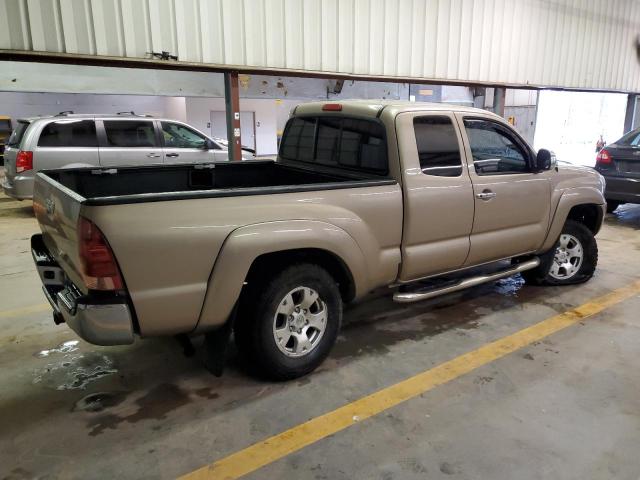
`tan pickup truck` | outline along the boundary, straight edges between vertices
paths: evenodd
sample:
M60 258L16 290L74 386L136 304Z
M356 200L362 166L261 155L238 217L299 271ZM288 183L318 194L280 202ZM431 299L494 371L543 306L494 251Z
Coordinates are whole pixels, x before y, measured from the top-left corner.
M518 273L535 284L569 284L588 280L597 266L596 239L606 209L603 179L595 170L557 164L548 150L534 151L502 118L482 110L438 104L366 101L347 101L340 103L314 103L299 105L286 125L277 160L173 166L61 170L38 173L33 204L43 234L32 237L32 251L57 323L65 322L87 341L101 345L130 344L136 337L205 335L212 354L223 352L232 329L240 351L259 373L279 380L312 372L329 353L340 328L343 304L357 300L378 287L390 287L397 302L414 302Z

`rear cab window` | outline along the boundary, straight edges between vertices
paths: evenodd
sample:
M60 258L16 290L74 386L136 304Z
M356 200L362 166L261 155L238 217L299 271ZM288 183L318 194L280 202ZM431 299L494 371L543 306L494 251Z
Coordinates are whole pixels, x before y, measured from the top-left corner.
M38 140L38 147L98 147L95 123L93 120L66 119L49 123L43 127Z
M25 134L30 124L31 123L27 121L19 120L16 127L13 131L7 142L7 147L19 148L21 144Z
M424 174L433 176L458 177L462 175L462 163L459 143L455 128L450 117L437 115L415 117L413 121L420 166Z
M279 155L282 159L330 167L336 167L382 175L388 175L387 145L384 126L377 120L325 115L323 116L295 117L288 121L281 143Z

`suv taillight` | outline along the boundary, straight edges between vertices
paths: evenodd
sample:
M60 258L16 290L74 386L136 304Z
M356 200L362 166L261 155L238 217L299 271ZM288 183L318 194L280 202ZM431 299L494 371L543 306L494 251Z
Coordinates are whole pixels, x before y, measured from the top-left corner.
M119 290L123 288L123 281L113 253L103 234L95 224L85 218L80 217L78 223L79 254L81 263L81 272L85 285L92 290Z
M33 170L33 152L29 151L24 151L20 150L17 154L15 163L16 167L16 172L19 173L29 170Z
M606 149L601 149L598 153L596 157L596 166L611 165L612 161L612 159L609 153Z

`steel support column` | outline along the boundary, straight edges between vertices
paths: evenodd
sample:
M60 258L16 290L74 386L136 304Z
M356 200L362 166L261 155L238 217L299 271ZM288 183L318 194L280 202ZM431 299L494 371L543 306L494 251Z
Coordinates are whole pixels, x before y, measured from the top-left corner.
M624 125L624 134L632 130L636 127L637 123L636 114L636 110L638 95L634 94L629 94L628 96L625 116Z
M504 87L494 87L493 106L493 112L502 117L504 117L505 106L506 88Z
M225 103L227 130L228 152L228 157L230 161L242 159L241 140L240 115L240 101L239 96L238 71L224 72L225 99Z

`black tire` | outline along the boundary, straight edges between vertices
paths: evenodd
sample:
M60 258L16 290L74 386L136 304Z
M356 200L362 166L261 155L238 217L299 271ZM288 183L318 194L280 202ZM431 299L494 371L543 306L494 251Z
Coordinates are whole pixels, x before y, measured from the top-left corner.
M235 326L235 342L250 371L258 376L274 380L288 380L308 374L318 367L328 355L336 340L342 322L342 300L336 281L328 272L316 264L296 264L286 268L272 277L257 282L242 295L239 313ZM288 293L300 287L314 290L326 307L326 324L322 335L309 352L298 357L287 356L276 343L273 330L277 311ZM285 316L284 322L290 317Z
M576 238L581 244L583 251L583 256L582 263L576 273L572 277L561 279L553 277L550 272L560 240L556 244L552 249L541 256L541 263L537 268L523 272L522 276L528 284L539 285L566 285L583 283L589 280L593 275L597 266L598 256L598 250L596 241L594 235L584 224L571 220L567 220L564 226L561 234L568 234Z
M607 200L607 205L606 209L607 213L612 213L620 206L621 202L613 200Z

